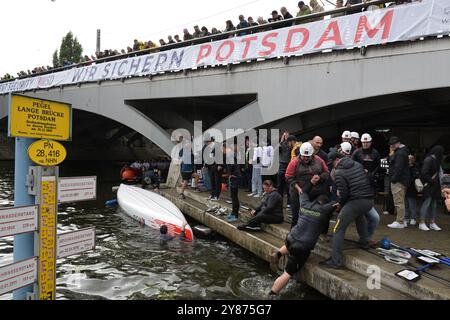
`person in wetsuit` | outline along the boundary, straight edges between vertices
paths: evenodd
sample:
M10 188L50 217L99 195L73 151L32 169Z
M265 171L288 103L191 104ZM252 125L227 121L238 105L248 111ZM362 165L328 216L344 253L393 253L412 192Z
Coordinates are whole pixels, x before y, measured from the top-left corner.
M330 202L327 195L321 195L313 201L310 200L310 196L305 192L300 195L300 207L301 212L297 224L292 228L285 241L285 245L282 247L270 257L270 266L273 271L277 272L280 258L284 255L288 255L288 260L283 274L277 278L273 285L268 297L278 295L282 289L286 286L291 277L301 270L315 246L323 229L328 224L332 214L337 206L336 202Z

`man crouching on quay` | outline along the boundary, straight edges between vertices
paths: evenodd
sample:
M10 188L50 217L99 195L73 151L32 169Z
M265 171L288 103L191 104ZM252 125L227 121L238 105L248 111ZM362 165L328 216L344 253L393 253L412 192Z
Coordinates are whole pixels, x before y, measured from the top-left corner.
M311 191L303 189L304 193L300 194L300 200L301 214L297 223L291 230L285 241L285 245L272 255L270 259L270 266L273 271L277 272L280 258L284 255L288 255L288 260L283 274L276 279L269 294L269 298L276 296L287 284L292 276L302 269L318 240L320 235L328 224L332 215L333 211L337 208L338 204L334 202L330 202L328 196L321 195L311 202L310 197L305 191Z

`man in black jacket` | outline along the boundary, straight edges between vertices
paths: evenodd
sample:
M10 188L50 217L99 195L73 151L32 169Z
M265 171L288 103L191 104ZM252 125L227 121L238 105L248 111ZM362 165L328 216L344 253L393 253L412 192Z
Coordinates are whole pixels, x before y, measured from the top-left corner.
M279 224L283 223L283 201L281 196L276 189L275 189L271 180L266 180L263 184L263 188L265 192L265 196L264 197L261 205L250 213L254 216L246 225L237 226L239 230L261 231L261 223L270 224Z
M411 179L409 167L409 151L407 147L403 145L398 137L392 136L389 141L390 148L389 165L390 180L394 203L396 209L397 215L396 221L388 225L389 228L402 229L406 227L405 214L405 199L406 191Z
M226 170L228 174L230 195L232 200L232 211L230 215L226 218L228 222L234 222L238 220L239 215L239 211L240 205L238 195L239 186L239 182L241 177L240 170L237 157L237 146L233 145L231 150L226 149Z
M342 267L343 260L342 253L342 248L347 227L355 220L358 233L360 237L359 244L362 248L369 248L367 223L365 216L374 206L373 195L373 190L363 166L347 157L342 158L340 154L334 162L335 173L331 177L335 179L337 189L338 203L338 211L342 208L338 217L334 230L332 249L332 257L319 264L325 267L339 269Z
M279 151L279 167L277 179L277 189L283 199L285 193L287 194L288 204L290 203L289 194L289 187L285 177L286 170L291 160L292 149L296 141L295 136L290 135L286 131L281 138L280 142Z
M277 252L271 255L270 264L272 271L277 272L280 258L284 255L289 254L287 263L285 268L285 272L276 280L271 289L270 295L277 295L286 285L291 277L296 273L301 270L315 246L323 229L329 222L332 213L338 205L333 202L329 202L327 195L322 195L316 198L313 202L307 193L300 194L301 213L298 222L287 236L284 246L280 248Z

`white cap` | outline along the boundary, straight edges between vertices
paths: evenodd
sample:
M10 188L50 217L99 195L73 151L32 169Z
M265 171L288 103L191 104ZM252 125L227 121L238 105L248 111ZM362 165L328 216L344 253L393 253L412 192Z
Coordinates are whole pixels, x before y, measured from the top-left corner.
M314 154L314 149L311 143L307 142L305 144L304 142L300 148L300 155L303 156L313 156Z
M344 131L342 135L342 138L350 139L352 138L351 133L350 131Z
M372 140L372 139L371 135L366 133L367 134L363 134L361 140L361 142L371 142Z
M352 150L352 146L349 142L345 142L341 144L341 149L342 153L347 154L345 155L350 155Z
M351 137L353 138L360 139L360 136L358 132L351 132Z

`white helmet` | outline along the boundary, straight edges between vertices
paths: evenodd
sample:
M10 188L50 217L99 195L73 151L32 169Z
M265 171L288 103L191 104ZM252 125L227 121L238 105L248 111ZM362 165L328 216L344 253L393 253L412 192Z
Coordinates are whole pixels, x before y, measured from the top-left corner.
M341 149L342 153L346 155L350 155L352 150L352 146L349 142L345 142L341 144Z
M305 143L303 143L300 148L300 155L303 156L313 156L314 154L314 149L311 143L307 142Z
M351 137L356 139L360 139L360 136L358 132L351 132Z
M346 139L350 139L352 138L351 133L350 131L344 131L342 135L343 140L344 138Z
M372 138L371 135L366 133L367 134L363 134L361 140L361 142L372 142Z

